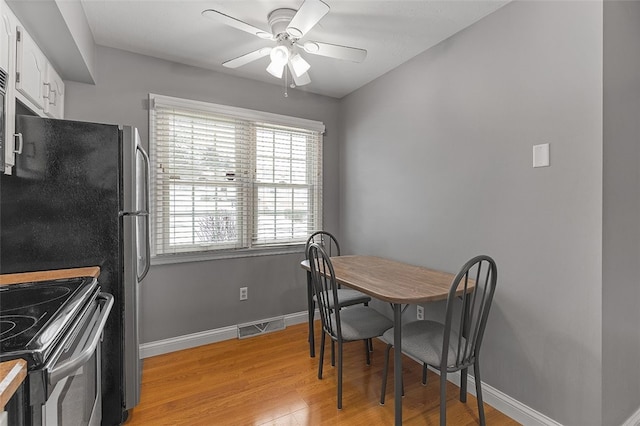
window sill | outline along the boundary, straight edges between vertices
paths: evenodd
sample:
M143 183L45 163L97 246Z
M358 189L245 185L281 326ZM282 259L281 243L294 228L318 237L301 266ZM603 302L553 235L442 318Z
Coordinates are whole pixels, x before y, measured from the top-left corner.
M304 244L297 244L295 245L274 247L231 250L226 250L191 253L181 253L170 255L153 256L151 259L151 266L160 265L181 263L207 261L229 259L264 256L282 255L296 253L304 253Z

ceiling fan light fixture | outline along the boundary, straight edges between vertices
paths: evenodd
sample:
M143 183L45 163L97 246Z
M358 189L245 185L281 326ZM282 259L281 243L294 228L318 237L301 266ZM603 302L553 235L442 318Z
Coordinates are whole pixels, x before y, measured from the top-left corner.
M305 42L303 46L304 50L309 53L316 53L319 51L320 47L317 43L313 42Z
M266 68L266 71L273 76L277 78L282 78L284 69L286 63L282 63L282 64L275 61L271 61L270 65Z
M289 61L290 65L293 70L295 75L298 77L302 76L306 72L310 69L310 64L306 61L297 53L291 57Z
M271 62L283 66L289 61L290 55L289 49L282 45L279 45L272 49L270 53Z

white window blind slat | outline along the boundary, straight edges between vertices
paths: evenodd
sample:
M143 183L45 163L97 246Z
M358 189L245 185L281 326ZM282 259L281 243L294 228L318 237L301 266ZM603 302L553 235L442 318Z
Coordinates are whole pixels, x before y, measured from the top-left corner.
M290 118L294 125L288 126L286 117L253 111L155 95L150 95L151 150L153 169L153 256L257 247L304 242L311 231L322 228L322 123Z

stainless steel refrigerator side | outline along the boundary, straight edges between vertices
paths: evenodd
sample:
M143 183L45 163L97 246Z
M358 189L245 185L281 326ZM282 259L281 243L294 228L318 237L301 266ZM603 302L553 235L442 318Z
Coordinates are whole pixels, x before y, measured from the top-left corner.
M139 241L140 235L138 230L140 220L147 220L146 202L144 198L148 192L146 179L138 179L138 156L141 149L137 129L125 126L122 131L123 155L122 159L123 163L122 171L123 175L123 209L120 214L122 218L124 239L123 244L124 292L124 402L126 411L139 404L140 397L141 375L141 363L139 351L139 314L138 310L139 280L143 278L142 272L147 269L148 257L139 249L148 246L148 241ZM143 271L139 270L141 259L145 259L142 264ZM144 170L145 176L149 172ZM142 166L147 168L148 164Z

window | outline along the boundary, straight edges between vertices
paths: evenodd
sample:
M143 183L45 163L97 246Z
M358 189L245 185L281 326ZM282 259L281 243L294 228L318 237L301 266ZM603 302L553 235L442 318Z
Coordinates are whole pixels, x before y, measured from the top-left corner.
M153 168L153 188L152 232L154 257L184 253L218 252L224 250L253 249L304 243L311 231L322 228L322 134L325 127L321 122L151 94L150 99L150 146Z

